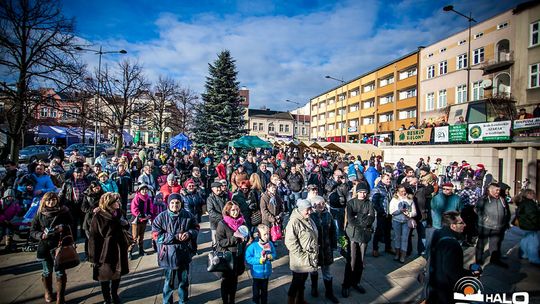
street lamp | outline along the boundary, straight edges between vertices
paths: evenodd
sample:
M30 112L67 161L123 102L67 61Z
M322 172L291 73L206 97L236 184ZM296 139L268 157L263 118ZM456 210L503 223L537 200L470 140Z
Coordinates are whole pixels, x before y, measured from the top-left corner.
M113 53L122 54L126 54L127 52L126 50L112 51L103 51L102 46L100 46L99 50L83 48L78 46L74 50L81 51L87 51L92 52L97 55L99 55L98 66L98 77L97 82L98 80L97 91L97 100L95 106L96 113L96 117L94 120L94 128L95 126L94 135L94 143L93 154L94 160L96 157L97 146L98 134L98 127L97 114L99 109L98 105L100 97L101 79L101 60L103 54L115 54Z
M472 22L477 22L473 17L472 19L472 14L473 13L469 12L469 16L455 10L453 5L450 5L443 7L443 11L448 12L452 11L453 12L467 19L468 21L468 42L467 63L467 87L466 102L469 102L470 98L470 75L471 67L470 69L471 63L471 58L470 54L471 50L471 32Z
M300 107L303 106L299 103L288 99L284 101L287 102L295 104ZM297 126L298 130L296 138L299 139L299 138L298 134L300 133L299 118L298 121ZM303 125L305 125L305 113L303 116ZM296 120L295 121L296 123ZM294 131L293 132L294 134Z
M345 98L344 97L341 101L341 114L341 118L340 118L342 125L340 129L340 142L344 141L343 140L343 130L344 126L343 111L344 113L343 107L343 103ZM332 77L328 75L326 75L325 78L334 80L339 82L343 85L346 83L344 80ZM342 87L342 95L343 93L343 86ZM338 97L339 99L339 96Z

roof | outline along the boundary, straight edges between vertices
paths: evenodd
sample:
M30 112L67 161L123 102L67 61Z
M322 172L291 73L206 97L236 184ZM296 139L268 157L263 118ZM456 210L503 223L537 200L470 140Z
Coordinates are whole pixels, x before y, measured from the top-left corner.
M308 115L303 115L291 114L294 119L299 121L302 122L309 122L310 120L310 116Z
M259 109L248 109L248 117L255 117L253 116L264 117L273 118L277 119L294 120L293 116L288 112Z
M320 96L328 93L332 91L336 90L349 84L350 83L375 72L395 63L413 55L417 54L422 47L418 47L420 48L416 50L400 57L390 62L388 62L378 67L360 75L355 78L345 82L324 92L317 95L311 98L310 100L314 99Z
M521 12L534 7L540 4L540 1L536 0L532 0L534 1L530 1L519 4L516 7L512 12L513 14L517 14L521 13Z

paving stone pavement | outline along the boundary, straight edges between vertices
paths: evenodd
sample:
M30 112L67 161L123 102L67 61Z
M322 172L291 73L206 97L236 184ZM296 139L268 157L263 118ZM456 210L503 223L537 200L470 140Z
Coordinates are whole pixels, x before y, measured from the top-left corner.
M386 255L376 258L371 257L371 248L367 249L365 270L361 281L367 292L364 296L352 291L348 299L341 298L341 283L343 279L344 259L336 253L335 262L332 267L334 291L341 303L414 303L418 301L421 289L415 278L426 262L421 258L409 258L406 264L401 264L392 260L392 256ZM504 292L527 291L531 294L530 303L540 303L540 267L530 265L527 261L518 259L517 248L522 233L518 228L513 228L507 233L502 249L510 255L506 261L511 265L507 270L497 267L486 265L481 279L486 292ZM35 260L35 252L20 252L0 255L0 285L2 289L1 303L43 303L43 293L40 278L41 265ZM120 292L123 303L162 303L163 271L157 266L156 257L150 245L150 229L146 233L146 250L149 254L143 257L130 261L130 273L122 278ZM220 303L220 281L218 275L206 272L206 259L210 246L210 232L208 222L204 216L199 239L199 255L195 256L191 268L190 303ZM66 297L67 303L103 303L98 282L92 280L90 263L84 262L77 267L67 271L68 280ZM283 303L288 299L286 295L291 278L286 247L282 243L277 246L278 258L273 264L274 271L269 283L269 303ZM237 303L251 303L251 278L247 270L239 279ZM306 301L310 303L331 303L324 298L324 287L321 279L318 284L320 296L316 298L310 297L309 278L306 287ZM473 260L474 248L469 248L464 252L467 265ZM83 251L83 244L79 244L78 251Z

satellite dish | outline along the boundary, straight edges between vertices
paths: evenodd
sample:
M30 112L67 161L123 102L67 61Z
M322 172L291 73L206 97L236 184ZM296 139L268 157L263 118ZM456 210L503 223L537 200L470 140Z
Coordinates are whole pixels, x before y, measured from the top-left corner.
M488 79L484 79L486 80L483 80L481 84L484 89L487 89L492 87L492 80Z

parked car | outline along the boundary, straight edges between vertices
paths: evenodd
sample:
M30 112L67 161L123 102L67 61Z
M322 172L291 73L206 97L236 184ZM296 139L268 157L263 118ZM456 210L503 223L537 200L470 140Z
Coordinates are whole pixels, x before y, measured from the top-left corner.
M71 156L73 150L78 149L79 151L83 148L89 144L77 143L75 143L66 148L64 151L66 158L70 158L68 157Z
M116 149L115 145L111 143L98 143L97 146L105 149L107 154L110 155L114 154Z
M26 162L31 163L36 160L46 160L48 159L48 155L52 145L33 145L25 147L19 151L19 162Z
M84 156L87 157L94 157L94 149L93 145L86 145L80 148L79 149L79 153ZM106 148L100 147L99 144L96 148L96 157L100 155L102 152L107 153L105 149Z

